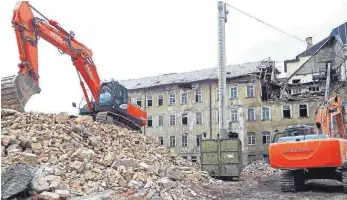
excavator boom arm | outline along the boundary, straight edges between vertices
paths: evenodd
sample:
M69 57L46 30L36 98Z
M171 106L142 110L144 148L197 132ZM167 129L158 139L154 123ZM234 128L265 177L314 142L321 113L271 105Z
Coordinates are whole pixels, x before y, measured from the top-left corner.
M92 107L83 81L83 79L89 88L92 95L96 102L98 102L100 86L100 79L96 67L93 62L92 57L92 51L74 38L74 32L69 33L59 26L59 25L56 21L50 20L43 16L45 19L34 17L32 10L38 11L30 5L28 1L22 1L17 3L13 13L12 23L15 31L21 63L19 65L19 74L20 74L14 82L19 97L23 107L29 98L34 94L40 92L39 85L38 50L38 39L42 38L54 46L57 47L62 54L66 54L70 56L77 71L81 86L89 108L90 110Z

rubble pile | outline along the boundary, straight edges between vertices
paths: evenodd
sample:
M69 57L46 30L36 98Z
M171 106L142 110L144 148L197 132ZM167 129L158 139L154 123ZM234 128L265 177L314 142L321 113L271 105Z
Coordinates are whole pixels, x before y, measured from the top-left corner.
M255 161L254 161L249 165L245 167L241 173L241 176L246 177L250 176L253 177L267 177L280 174L280 170L272 168L266 161L262 160L257 160Z
M208 195L208 189L216 181L208 176L207 172L199 171L198 165L176 155L166 148L160 147L154 139L110 124L101 124L86 116L72 119L67 115L59 114L27 113L23 114L12 110L2 109L1 114L2 121L1 148L2 161L1 165L2 177L1 183L2 199L10 199L20 195L30 195L30 199L156 199L210 199L214 198ZM86 195L99 195L99 197L91 196Z

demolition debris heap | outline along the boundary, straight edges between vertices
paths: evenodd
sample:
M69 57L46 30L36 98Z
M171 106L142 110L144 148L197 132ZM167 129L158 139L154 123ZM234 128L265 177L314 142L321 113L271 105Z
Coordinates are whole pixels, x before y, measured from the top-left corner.
M166 148L159 146L158 142L151 138L110 124L101 124L88 117L71 118L67 115L60 114L26 113L20 113L13 110L1 109L1 130L2 178L1 176L2 199L10 199L20 195L29 195L33 198L52 199L76 198L80 196L100 194L110 198L120 199L132 197L136 199L144 197L148 199L212 199L213 197L208 195L208 188L213 184L218 183L205 172L199 170L199 166L176 155Z

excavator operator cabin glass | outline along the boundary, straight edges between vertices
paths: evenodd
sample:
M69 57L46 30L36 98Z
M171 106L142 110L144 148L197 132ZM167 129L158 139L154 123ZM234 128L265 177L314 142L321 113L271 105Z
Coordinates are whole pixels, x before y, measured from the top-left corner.
M101 105L110 104L112 100L112 98L111 89L106 86L105 85L102 89L102 93L100 94L99 103Z

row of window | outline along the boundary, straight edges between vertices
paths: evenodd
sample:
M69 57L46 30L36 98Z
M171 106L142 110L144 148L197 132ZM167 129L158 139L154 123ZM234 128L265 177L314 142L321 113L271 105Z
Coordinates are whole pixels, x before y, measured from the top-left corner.
M261 120L271 120L271 111L269 106L265 106L261 108ZM289 105L283 105L282 108L282 117L283 119L288 118L292 118L292 112L291 108L293 108ZM309 117L309 113L307 104L300 104L299 107L299 117ZM247 121L256 121L256 112L255 108L247 108ZM230 121L233 122L237 122L238 120L238 113L237 109L231 109L230 112ZM200 125L198 124L203 124L203 113L199 112L195 114L195 124ZM171 114L170 116L169 114L168 122L170 126L173 126L177 124L176 114ZM183 125L187 125L188 123L188 114L184 113L183 113L181 117L181 124ZM153 124L153 116L148 116L147 121L147 126L152 128ZM164 116L160 115L162 116L158 116L158 126L164 126ZM219 114L217 110L217 124L219 121Z
M246 98L254 98L255 96L254 85L246 85ZM230 86L230 98L231 100L236 99L240 98L239 97L238 92L238 86ZM217 88L216 91L216 100L219 101L219 88Z
M252 98L255 96L254 87L253 85L247 85L246 88L246 97L248 98ZM230 89L230 99L237 99L238 97L238 86L231 86ZM175 92L171 92L167 95L169 96L168 101L168 105L172 106L176 104L176 94ZM181 105L189 104L188 103L188 93L187 91L183 91L182 93L181 91ZM202 91L195 91L195 103L202 103L203 100L202 95ZM164 95L161 94L157 96L157 106L163 106L164 102ZM153 97L151 96L147 96L146 101L147 99L146 106L149 107L153 106ZM141 97L137 97L136 102L137 105L141 107L142 105L142 99ZM216 88L216 100L219 101L219 90L220 89Z
M202 124L203 124L203 114L200 112L199 112L195 114L195 124L199 125ZM177 124L176 115L174 114L170 114L168 120L169 125L172 126L176 125ZM188 114L184 113L183 112L181 119L181 124L183 125L187 125L188 123ZM147 119L147 127L152 127L153 125L153 116L148 116ZM160 115L159 117L158 115L158 126L164 126L164 116Z
M171 92L167 95L169 96L168 101L168 105L170 105L171 106L176 104L176 94L173 92ZM188 93L189 92L185 91L181 93L181 105L189 104L188 103ZM202 103L202 91L195 91L195 103ZM163 106L164 102L164 95L158 95L157 98L157 106ZM153 105L153 97L151 96L147 96L146 108L147 107L152 107ZM142 99L141 97L137 97L136 102L137 105L141 107L142 105Z
M248 144L249 145L256 145L256 134L254 132L250 132L247 134ZM269 144L271 140L271 137L270 132L266 131L261 134L263 134L262 137L262 144Z
M176 137L177 136L169 136L169 146L171 147L175 147L177 146ZM186 135L182 135L181 138L181 146L183 147L187 147L188 145L188 136ZM196 141L195 146L200 146L201 141L202 137L202 135L196 135ZM164 138L163 136L159 136L158 138L161 146L164 146Z
M265 106L261 108L261 120L271 120L271 111L269 106ZM288 118L292 118L292 106L290 105L283 105L282 108L282 117L283 119ZM309 113L308 106L307 104L300 104L299 107L299 117L309 117ZM256 109L254 108L247 108L247 121L256 121ZM231 109L230 112L230 120L233 122L237 122L238 120L238 114L237 109ZM218 112L217 110L217 112L217 117L218 115L217 124L219 119Z

